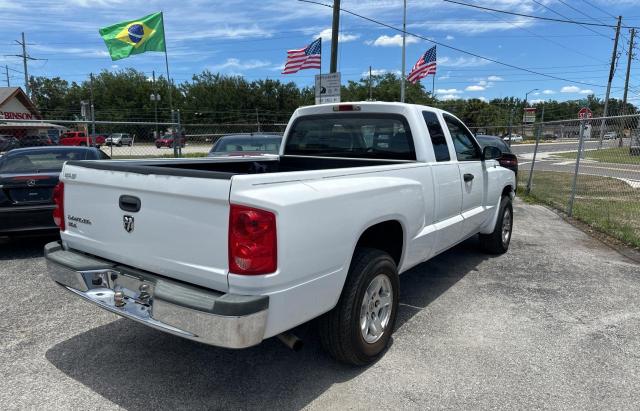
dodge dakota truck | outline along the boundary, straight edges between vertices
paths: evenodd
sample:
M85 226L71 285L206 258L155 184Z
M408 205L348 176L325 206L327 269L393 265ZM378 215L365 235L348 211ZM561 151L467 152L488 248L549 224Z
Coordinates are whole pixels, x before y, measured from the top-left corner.
M229 158L134 160L130 161L69 161L64 165L54 196L57 206L52 215L60 229L61 241L47 244L45 250L49 273L53 280L77 296L107 310L165 332L215 346L238 348L253 346L270 337L287 335L292 328L315 319L323 346L335 359L352 364L367 364L383 353L394 329L399 299L399 274L470 237L480 234L479 244L489 253L505 253L509 246L513 223L514 172L498 165L499 149L490 146L481 150L472 132L454 115L432 107L398 103L364 102L320 105L298 108L287 125L279 154Z

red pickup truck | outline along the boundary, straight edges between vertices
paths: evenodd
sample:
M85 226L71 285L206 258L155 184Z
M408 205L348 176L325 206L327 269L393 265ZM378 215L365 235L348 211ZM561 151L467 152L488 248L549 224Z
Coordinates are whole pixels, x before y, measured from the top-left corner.
M88 137L86 133L81 131L73 131L62 134L59 141L59 145L68 146L85 146L89 145L92 146L99 147L105 143L105 135L92 135Z

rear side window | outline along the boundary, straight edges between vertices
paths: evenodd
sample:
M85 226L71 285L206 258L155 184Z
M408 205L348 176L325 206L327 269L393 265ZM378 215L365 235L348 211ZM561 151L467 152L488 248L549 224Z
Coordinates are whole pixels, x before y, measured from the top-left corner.
M480 150L472 135L460 121L450 116L445 114L444 119L452 138L458 161L479 161L481 158Z
M300 155L403 160L416 160L412 136L404 116L393 114L353 113L343 113L339 114L327 114L301 117L296 120L289 133L284 151L285 155Z
M440 123L435 113L426 111L424 111L423 116L429 132L435 156L437 162L450 161L449 148L443 131Z

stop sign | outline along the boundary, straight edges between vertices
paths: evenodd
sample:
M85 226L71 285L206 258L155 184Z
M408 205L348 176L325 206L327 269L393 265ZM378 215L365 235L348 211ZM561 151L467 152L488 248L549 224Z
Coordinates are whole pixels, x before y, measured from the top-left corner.
M580 119L588 119L592 118L593 115L591 110L589 108L585 107L584 107L579 110L578 115Z

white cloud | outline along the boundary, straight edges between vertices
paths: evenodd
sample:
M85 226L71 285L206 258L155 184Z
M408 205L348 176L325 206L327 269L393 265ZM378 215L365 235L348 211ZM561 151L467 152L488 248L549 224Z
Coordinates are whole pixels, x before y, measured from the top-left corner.
M460 94L464 92L455 88L450 88L452 89L436 89L436 93L439 94Z
M439 100L452 100L460 98L458 95L454 94L450 94L440 95L436 93Z
M402 47L402 35L397 34L392 36L382 35L376 39L372 41L366 41L365 43L369 45L385 47ZM418 43L418 39L412 36L406 36L406 44Z
M431 31L445 31L457 33L472 34L486 33L492 31L505 31L529 27L534 25L534 21L530 19L522 17L518 17L507 21L484 21L480 22L476 21L461 21L457 19L444 19L436 21L428 21L419 23L409 24L406 26L410 29L416 28L423 29L427 28Z
M592 94L594 93L593 90L589 89L583 89L578 93L583 94Z
M371 71L371 75L374 76L383 75L389 73L393 73L397 75L400 75L400 70L396 70L378 69L372 69ZM361 76L364 77L368 77L369 75L369 70L362 72Z
M560 92L563 93L579 93L581 89L579 87L575 86L565 86L561 88Z
M195 40L211 38L241 39L245 38L266 37L272 37L272 32L255 25L251 26L246 26L224 27L201 30L180 30L172 33L171 38L174 40L182 41L187 40Z
M542 99L534 99L529 101L530 104L537 104L542 103L546 100Z
M486 88L484 86L478 85L470 85L465 88L466 91L484 91Z
M445 80L451 78L451 72L448 72L444 75L437 78L440 80Z
M455 37L451 35L448 35L444 38L447 40L454 40L455 38Z
M549 89L546 89L542 91L542 94L549 95L551 95L557 93L553 90Z
M502 77L494 75L492 75L488 77L487 80L492 81L500 81L505 80Z
M247 70L269 66L271 63L267 61L257 60L248 60L243 62L236 58L228 58L224 63L212 66L211 68L214 70L235 69L236 70Z
M340 32L337 40L341 43L347 42L354 41L360 38L360 34L350 33L344 32ZM331 41L332 35L332 28L326 28L313 37L316 38L320 37L324 41Z
M438 59L438 66L463 67L475 67L490 64L490 62L486 60L475 57L460 57L453 59L447 56L442 56L444 57Z

